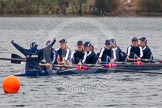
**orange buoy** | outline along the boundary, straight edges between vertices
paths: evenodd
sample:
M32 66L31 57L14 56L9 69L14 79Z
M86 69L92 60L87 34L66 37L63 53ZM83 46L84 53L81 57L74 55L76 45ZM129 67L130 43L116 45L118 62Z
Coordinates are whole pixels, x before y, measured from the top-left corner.
M11 75L7 77L3 80L2 86L5 93L18 93L19 90L21 85L19 78L18 78L15 76Z

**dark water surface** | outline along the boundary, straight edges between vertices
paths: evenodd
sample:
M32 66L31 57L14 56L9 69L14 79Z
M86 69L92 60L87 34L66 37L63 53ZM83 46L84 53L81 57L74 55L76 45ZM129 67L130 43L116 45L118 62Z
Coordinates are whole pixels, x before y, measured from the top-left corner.
M115 108L162 108L162 75L145 74L121 73L111 73L109 74L89 75L67 76L60 76L46 77L32 78L20 77L21 83L22 85L19 94L10 94L8 95L4 94L2 89L0 89L0 108L14 108L18 107L27 108L58 108L62 107L73 108L77 107L80 108L108 108L106 107ZM117 41L122 50L125 51L131 41L130 41L133 36L141 37L142 36L146 36L148 40L149 45L153 52L155 58L162 58L162 48L161 44L162 40L162 18L83 18L15 18L7 18L3 17L5 18L0 18L0 57L4 57L9 58L11 53L16 53L21 54L10 44L10 40L13 39L18 43L24 47L29 48L29 44L33 41L35 41L39 44L39 48L44 47L45 41L51 39L56 36L58 40L62 38L66 38L71 49L73 50L75 46L77 40L88 40L92 42L96 48L95 49L97 52L103 45L105 39L112 38L116 38ZM11 75L20 72L24 69L24 64L19 65L13 64L7 61L0 61L0 79L1 83L5 76ZM55 48L58 48L58 43L56 43Z

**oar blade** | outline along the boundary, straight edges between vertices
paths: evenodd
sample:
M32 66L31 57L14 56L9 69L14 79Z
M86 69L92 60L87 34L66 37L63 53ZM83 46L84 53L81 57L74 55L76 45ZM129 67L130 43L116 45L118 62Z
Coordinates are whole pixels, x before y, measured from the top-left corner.
M22 59L22 57L16 54L11 54L11 63L17 64L21 64L21 60L15 60L18 59Z

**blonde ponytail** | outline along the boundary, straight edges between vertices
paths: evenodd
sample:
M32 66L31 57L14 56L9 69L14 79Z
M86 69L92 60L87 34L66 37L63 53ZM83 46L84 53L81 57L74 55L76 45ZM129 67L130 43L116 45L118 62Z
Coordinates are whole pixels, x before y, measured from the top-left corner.
M65 50L70 49L66 44L64 48Z

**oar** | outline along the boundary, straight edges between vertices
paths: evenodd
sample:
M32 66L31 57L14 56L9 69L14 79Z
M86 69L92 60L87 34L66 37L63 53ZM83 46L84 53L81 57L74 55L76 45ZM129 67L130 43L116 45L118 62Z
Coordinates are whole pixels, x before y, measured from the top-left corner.
M50 67L54 67L67 68L74 68L82 70L87 70L88 66L84 66L74 65L57 65L48 63L44 64L40 64L42 63L38 64L41 66Z
M20 56L16 54L11 54L11 59L12 57L11 62L11 63L20 64L22 63L20 62L25 62L26 60L27 59L23 58Z
M150 62L158 62L162 63L162 60L157 59L153 60L149 59L143 59L139 60L139 59L130 58L127 60L132 61L137 61Z
M4 60L11 61L11 63L20 64L22 63L20 62L25 62L26 60L27 59L23 58L20 56L16 54L11 54L11 58L0 58L0 60Z
M151 60L149 59L142 59L142 61L147 62L158 62L162 63L162 60L158 59Z

